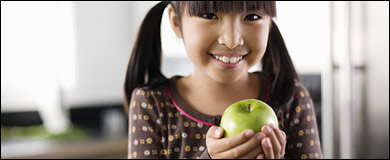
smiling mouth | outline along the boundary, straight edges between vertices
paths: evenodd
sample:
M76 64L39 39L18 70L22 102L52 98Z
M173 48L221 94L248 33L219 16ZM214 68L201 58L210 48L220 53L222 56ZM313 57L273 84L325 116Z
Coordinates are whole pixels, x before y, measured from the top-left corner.
M210 54L210 56L211 56L215 59L223 63L228 64L235 64L243 60L243 58L244 58L248 55L246 54L247 55L235 56L226 56L218 55Z

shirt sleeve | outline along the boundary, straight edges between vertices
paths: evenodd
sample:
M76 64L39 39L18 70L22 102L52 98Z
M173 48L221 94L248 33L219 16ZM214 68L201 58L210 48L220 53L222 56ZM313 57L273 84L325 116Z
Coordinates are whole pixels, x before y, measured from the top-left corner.
M161 132L162 130L161 120L159 117L159 110L156 105L155 99L151 94L153 92L145 88L137 88L132 92L132 97L129 104L129 125L128 154L128 158L133 159L142 159L147 158L158 159L162 159L166 158L164 153L160 153L165 151L164 149L163 136Z
M211 159L211 158L207 150L205 150L201 155L199 159Z
M289 111L284 115L287 120L285 124L286 128L287 140L285 158L301 159L309 159L322 158L322 153L315 112L315 109L312 100L308 91L302 84L298 83L297 85L297 89L294 96L295 96Z

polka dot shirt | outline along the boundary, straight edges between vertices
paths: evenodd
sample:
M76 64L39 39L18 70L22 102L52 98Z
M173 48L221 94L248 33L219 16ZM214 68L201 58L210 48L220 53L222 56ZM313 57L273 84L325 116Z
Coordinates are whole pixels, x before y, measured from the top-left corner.
M175 85L180 76L176 76L169 79L169 83L152 89L148 87L139 87L133 90L132 97L129 104L129 131L128 158L135 158L133 159L146 158L160 159L167 158L178 158L182 159L189 158L193 159L200 158L210 158L207 152L207 148L205 140L208 129L213 125L219 125L221 119L221 115L214 116L206 115L191 109L180 96ZM305 159L322 158L322 153L319 139L314 106L311 98L308 92L300 82L296 82L296 91L294 95L288 103L275 109L279 122L279 127L287 134L287 142L285 156L284 158ZM266 76L259 71L261 86L262 90L259 99L265 101L269 98L270 82Z

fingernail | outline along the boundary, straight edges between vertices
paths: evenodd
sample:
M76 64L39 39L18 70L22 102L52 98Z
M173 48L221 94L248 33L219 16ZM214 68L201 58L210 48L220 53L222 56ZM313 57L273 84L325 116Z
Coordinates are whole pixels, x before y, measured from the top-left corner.
M223 131L221 130L223 129L219 128L217 130L216 128L215 134L217 137L220 136L221 132Z
M264 137L264 135L262 134L259 134L258 133L257 138L260 142Z
M271 146L271 142L269 138L267 140L267 145L270 146Z
M265 146L269 147L270 146L270 142L269 138L263 139L265 140L264 144L265 142Z
M267 126L264 127L264 132L267 134L271 132L271 129Z
M254 131L250 130L248 130L245 132L245 136L248 137L252 137L254 133Z
M274 130L277 129L276 125L275 124L271 124L271 128Z

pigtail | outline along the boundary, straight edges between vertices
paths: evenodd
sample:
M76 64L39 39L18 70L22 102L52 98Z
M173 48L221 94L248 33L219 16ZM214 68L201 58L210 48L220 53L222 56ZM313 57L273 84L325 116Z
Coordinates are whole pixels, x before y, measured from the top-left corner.
M280 106L288 102L294 93L295 85L295 81L300 81L292 61L290 57L286 46L282 36L276 24L272 20L272 24L270 29L269 38L266 51L262 61L262 68L263 72L269 74L272 80L271 92L269 102L271 106Z
M167 78L161 73L161 61L162 57L161 44L161 40L160 29L163 12L169 2L165 1L159 3L150 10L147 14L142 23L134 45L128 65L124 85L124 108L127 114L129 110L129 102L131 98L132 91L137 87L145 85L152 87L158 86L159 84L167 82Z

